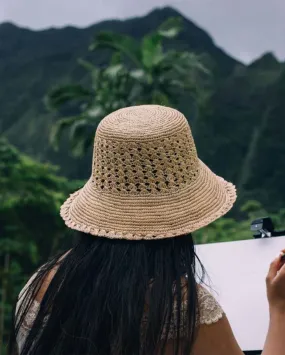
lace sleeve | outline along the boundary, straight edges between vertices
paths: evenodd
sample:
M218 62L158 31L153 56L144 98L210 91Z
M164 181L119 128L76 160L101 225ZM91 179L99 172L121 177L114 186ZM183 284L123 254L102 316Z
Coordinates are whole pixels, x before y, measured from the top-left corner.
M17 335L17 343L20 354L22 348L29 333L37 316L40 305L36 300L34 300L29 308L29 309L23 320L21 320L21 324ZM28 289L30 285L36 276L36 274L34 274L27 283L22 290L19 295L18 300L16 307L16 322L19 322L22 314L21 312L22 312L21 308L25 308L26 304L25 304L28 291Z
M223 317L224 313L222 308L212 294L203 287L201 285L197 285L198 300L198 304L197 308L198 318L196 321L196 326L204 324L209 325L217 322ZM169 328L168 338L175 338L177 330L176 326L177 316L176 314L177 310L177 304L175 304ZM181 315L182 318L186 317L186 303L182 302ZM162 337L164 338L166 333L167 323L164 328ZM181 336L185 331L187 334L187 329L181 328ZM187 323L185 320L185 324Z
M37 301L33 301L20 327L19 331L17 335L17 342L18 348L20 353L24 344L36 318L40 306Z
M218 322L223 316L224 312L222 308L218 302L210 292L200 285L198 285L198 290L199 312L199 324L210 324Z
M33 300L23 320L21 319L20 329L17 335L17 342L20 353L30 331L32 328L36 318L40 309L40 304L37 300ZM22 314L22 309L26 308L27 302L26 304L29 287L32 283L35 278L38 274L39 270L40 270L46 265L44 265L38 269L38 270L30 279L19 294L18 301L16 307L16 322L19 322ZM41 331L45 326L49 318L49 314L44 317L41 327ZM54 272L52 275L57 271L59 264L58 262L54 268ZM68 252L59 259L60 261ZM48 283L47 286L48 288Z

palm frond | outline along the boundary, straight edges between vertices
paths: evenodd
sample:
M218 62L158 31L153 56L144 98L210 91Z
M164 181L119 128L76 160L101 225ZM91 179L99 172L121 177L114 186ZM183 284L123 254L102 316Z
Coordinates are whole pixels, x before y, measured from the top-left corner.
M170 106L170 100L168 95L161 91L155 90L152 94L152 104L155 104L165 106Z
M78 60L78 64L87 70L92 72L93 71L98 69L94 64L90 62L85 60L86 59L79 58Z
M121 64L122 62L122 54L119 52L115 52L112 56L110 64L112 65Z
M116 79L120 73L122 73L124 70L124 66L121 64L113 64L115 65L110 65L105 71L105 73L109 79Z
M73 84L71 85L66 85L60 86L51 90L47 95L45 98L45 103L47 107L51 110L57 110L63 106L63 105L71 102L77 100L89 100L92 96L92 92L88 89L84 88L82 85L78 84Z
M74 123L70 129L69 134L70 143L72 152L74 157L80 157L89 149L91 145L93 140L90 140L90 135L94 138L96 126L89 123L88 119L84 118Z
M107 31L102 31L96 36L93 42L88 49L92 50L99 49L104 49L108 48L121 53L125 55L132 60L135 65L139 67L141 62L141 55L140 48L137 43L132 37L125 35L111 32Z
M104 111L103 107L96 103L97 104L93 103L95 104L89 108L89 109L85 111L84 115L85 119L86 119L93 124L98 122L98 124L101 120L106 114L105 109Z
M161 24L162 25L158 28L158 32L162 37L170 39L177 37L180 32L182 31L183 25L183 21L182 17L171 17Z
M59 143L59 142L64 132L65 131L71 127L77 121L79 121L83 118L80 116L70 116L72 117L68 117L60 119L52 126L50 134L50 142L54 149L58 151Z
M144 67L148 68L149 69L158 64L163 58L162 38L158 32L154 32L154 33L147 35L143 38L142 45L142 60Z

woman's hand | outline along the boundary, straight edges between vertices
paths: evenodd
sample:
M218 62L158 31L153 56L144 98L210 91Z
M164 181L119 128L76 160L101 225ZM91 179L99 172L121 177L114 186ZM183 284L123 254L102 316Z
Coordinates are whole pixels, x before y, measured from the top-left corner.
M285 336L284 338L285 330L285 264L282 260L282 257L285 253L284 249L277 258L271 263L269 271L266 279L267 289L267 294L269 303L270 313L270 319L269 328L264 348L262 355L284 355L285 343Z
M274 259L270 265L269 271L266 279L267 291L267 295L271 314L276 313L285 315L285 263L281 259L285 252L285 248L278 256L278 257Z

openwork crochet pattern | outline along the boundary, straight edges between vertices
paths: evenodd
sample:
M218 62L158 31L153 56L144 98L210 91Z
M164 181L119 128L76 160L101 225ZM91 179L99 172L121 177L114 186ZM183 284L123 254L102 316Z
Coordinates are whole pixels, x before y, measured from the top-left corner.
M192 136L185 134L185 128L175 135L154 140L131 142L120 140L101 138L98 133L95 145L94 157L95 156L92 180L98 190L131 194L148 194L168 192L178 189L190 183L198 176L198 161L195 147Z
M82 189L71 195L61 208L61 215L68 227L98 236L113 238L136 240L140 239L167 238L189 233L206 225L228 212L236 198L235 187L216 175L203 163L199 160L190 128L188 122L182 113L174 109L156 105L144 105L125 108L114 112L103 119L98 127L95 138L92 168L92 174L89 180Z

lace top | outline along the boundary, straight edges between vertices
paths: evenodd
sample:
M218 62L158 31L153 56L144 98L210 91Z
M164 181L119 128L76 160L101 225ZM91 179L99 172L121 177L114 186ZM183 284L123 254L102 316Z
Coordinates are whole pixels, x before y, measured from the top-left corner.
M198 285L199 316L198 323L201 324L205 324L209 325L218 322L222 318L224 313L222 308L217 301L210 292L200 285ZM34 300L22 324L17 337L17 344L20 352L22 348L26 338L30 330L37 315L40 305L40 303ZM19 296L19 300L17 304L16 313L22 301L21 299L24 295L29 285L32 281L35 276L35 274L21 292ZM175 336L175 327L170 325L169 334L170 338Z

